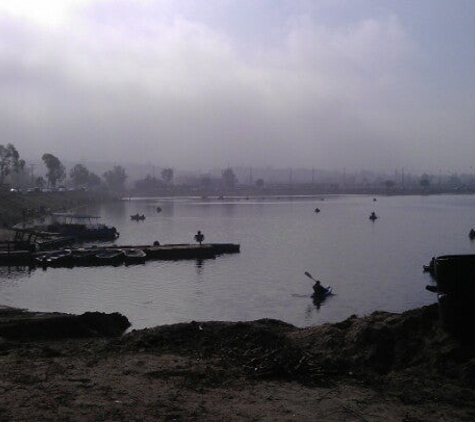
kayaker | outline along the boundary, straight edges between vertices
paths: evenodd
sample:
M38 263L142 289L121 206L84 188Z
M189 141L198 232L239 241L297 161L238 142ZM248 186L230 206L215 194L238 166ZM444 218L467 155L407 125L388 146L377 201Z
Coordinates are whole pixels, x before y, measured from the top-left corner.
M319 295L324 295L327 291L327 289L322 286L320 281L318 280L317 279L313 287L314 293L316 295L321 296Z

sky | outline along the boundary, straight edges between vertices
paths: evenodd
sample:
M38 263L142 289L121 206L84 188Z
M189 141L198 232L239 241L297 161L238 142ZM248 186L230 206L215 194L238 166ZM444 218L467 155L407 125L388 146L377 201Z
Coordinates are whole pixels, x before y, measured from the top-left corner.
M0 144L13 143L25 160L40 160L44 152L56 155L60 160L85 163L94 161L133 162L173 168L203 170L236 166L392 171L399 168L419 172L472 172L475 144L472 139L475 132L475 1L469 0L24 0L0 0Z

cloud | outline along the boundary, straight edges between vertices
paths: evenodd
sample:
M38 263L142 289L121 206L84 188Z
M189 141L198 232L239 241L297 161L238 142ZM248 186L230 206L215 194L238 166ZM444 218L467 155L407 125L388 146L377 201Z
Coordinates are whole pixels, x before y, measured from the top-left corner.
M43 0L39 1L35 0L20 0L16 1L0 0L0 14L19 20L33 24L48 27L56 27L64 25L70 17L77 10L90 4L94 0Z
M199 2L70 1L58 8L58 14L69 23L46 26L43 20L24 19L25 13L11 9L0 18L0 89L6 105L0 107L0 120L4 133L23 155L36 159L46 151L72 161L80 158L148 162L180 168L208 168L227 164L326 167L364 167L399 166L411 158L407 150L415 138L412 129L420 139L433 133L419 79L413 69L419 50L395 14L381 18L369 17L335 25L321 23L300 4L294 11L289 2L279 2L284 8L266 23L266 35L240 44L240 34L246 33L246 21L233 21L225 5L237 6L235 2L224 2L216 13L234 24L232 32L199 16ZM407 121L416 110L421 116L422 128ZM260 17L268 2L258 2ZM36 14L38 9L31 8L28 13Z

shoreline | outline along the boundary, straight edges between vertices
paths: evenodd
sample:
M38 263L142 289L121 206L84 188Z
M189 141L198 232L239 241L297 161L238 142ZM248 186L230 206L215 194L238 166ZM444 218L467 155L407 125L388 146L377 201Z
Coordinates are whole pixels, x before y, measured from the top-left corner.
M351 317L338 323L301 328L276 320L263 319L249 322L194 322L160 326L110 336L99 332L96 320L87 331L74 335L63 327L61 336L26 336L20 339L0 337L0 409L5 420L187 420L326 420L331 421L362 420L471 420L475 414L475 345L461 343L447 334L439 324L437 306L432 305L399 314L377 312L362 318ZM0 312L0 330L5 321ZM57 319L59 314L49 314L50 318ZM29 314L22 310L24 322Z

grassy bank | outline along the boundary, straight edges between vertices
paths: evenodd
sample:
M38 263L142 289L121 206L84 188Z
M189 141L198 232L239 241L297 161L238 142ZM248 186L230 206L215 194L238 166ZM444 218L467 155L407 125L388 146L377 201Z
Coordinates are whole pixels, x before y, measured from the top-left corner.
M64 211L84 205L100 201L111 199L102 194L80 191L69 191L67 192L34 192L25 194L8 192L0 192L0 228L10 228L14 225L24 220L24 218L29 219L36 216L40 216L50 212Z

